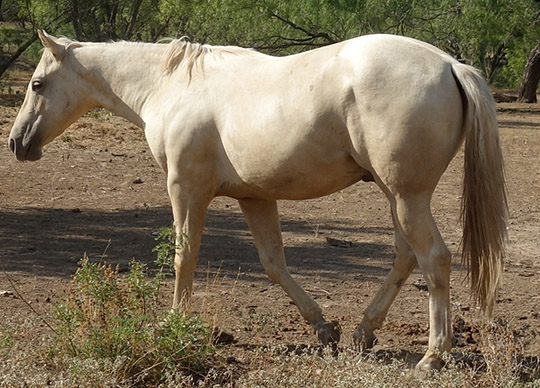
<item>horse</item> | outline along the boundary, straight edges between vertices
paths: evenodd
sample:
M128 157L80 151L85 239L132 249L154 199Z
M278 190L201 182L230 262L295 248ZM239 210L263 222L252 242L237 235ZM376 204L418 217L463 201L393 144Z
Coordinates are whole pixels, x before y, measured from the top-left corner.
M429 340L426 352L415 368L421 371L441 368L443 353L451 350L452 334L449 290L451 257L432 216L429 202L441 176L464 142L461 257L471 283L472 296L488 317L492 314L501 275L506 242L507 206L504 165L495 108L488 84L474 67L461 63L434 46L411 38L381 34L367 35L298 54L276 57L241 47L202 45L181 39L163 43L119 42L99 43L74 41L38 31L44 50L10 134L8 145L19 161L37 161L42 155L42 149L89 109L101 107L123 117L143 129L152 154L166 175L176 234L188 238L176 248L173 309L185 311L189 305L206 210L214 196L228 196L238 201L254 240L261 263L270 279L282 286L324 345L336 344L341 337L337 322L327 322L315 300L292 278L286 266L276 200L302 200L328 195L362 180L375 181L389 201L395 233L395 256L393 266L353 333L353 343L360 349L370 349L397 293L417 264L427 283L429 297Z

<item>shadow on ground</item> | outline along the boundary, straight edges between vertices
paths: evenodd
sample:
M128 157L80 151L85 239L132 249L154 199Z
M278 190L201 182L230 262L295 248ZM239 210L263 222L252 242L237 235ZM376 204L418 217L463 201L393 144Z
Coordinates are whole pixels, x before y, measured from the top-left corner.
M155 237L163 226L171 225L170 209L166 207L106 212L93 210L34 208L13 209L0 211L0 234L4 242L0 246L1 265L7 272L20 272L35 276L69 277L75 270L84 252L93 260L105 259L109 263L120 266L120 270L126 268L132 258L150 264L154 261L155 253L151 251L156 244ZM310 271L315 271L329 277L341 278L344 272L353 273L358 280L383 277L392 261L392 247L382 243L362 242L362 238L369 234L392 233L386 230L356 228L350 224L331 221L321 227L320 236L314 236L311 224L301 221L283 219L284 236L288 233L301 234L307 236L302 242L285 248L290 271L300 273L308 265ZM219 266L222 272L230 271L235 273L240 270L259 275L263 271L245 221L240 213L213 210L209 210L200 253L199 267ZM358 240L345 249L329 245L323 235L329 231L345 231L358 236Z

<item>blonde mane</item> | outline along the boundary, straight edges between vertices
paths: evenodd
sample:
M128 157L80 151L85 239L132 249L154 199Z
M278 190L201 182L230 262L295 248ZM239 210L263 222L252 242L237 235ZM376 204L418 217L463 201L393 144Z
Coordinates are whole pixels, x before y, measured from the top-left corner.
M195 43L191 43L183 38L172 40L169 44L164 56L164 70L168 75L179 69L183 69L191 76L193 69L198 65L201 69L207 55L211 54L215 56L221 57L228 54L237 55L248 55L258 53L254 50L233 46L212 46L204 44Z

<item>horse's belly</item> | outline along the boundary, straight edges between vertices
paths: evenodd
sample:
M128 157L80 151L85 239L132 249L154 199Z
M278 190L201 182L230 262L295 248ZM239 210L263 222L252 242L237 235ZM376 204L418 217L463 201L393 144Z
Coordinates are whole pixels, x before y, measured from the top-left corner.
M370 175L368 171L362 168L348 156L346 159L329 163L322 163L308 167L300 165L289 164L280 166L276 168L256 168L240 173L238 182L225 182L222 186L218 195L223 195L235 198L245 198L249 197L280 200L278 199L300 200L320 197L333 193L349 186Z

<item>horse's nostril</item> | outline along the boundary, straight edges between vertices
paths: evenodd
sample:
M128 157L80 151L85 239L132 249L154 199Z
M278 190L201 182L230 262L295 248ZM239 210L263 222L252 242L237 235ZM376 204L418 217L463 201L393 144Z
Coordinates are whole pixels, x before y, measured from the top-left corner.
M10 139L9 142L9 147L10 149L14 154L15 150L15 141L12 139Z

